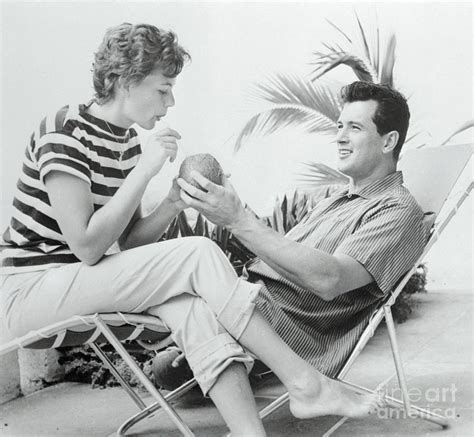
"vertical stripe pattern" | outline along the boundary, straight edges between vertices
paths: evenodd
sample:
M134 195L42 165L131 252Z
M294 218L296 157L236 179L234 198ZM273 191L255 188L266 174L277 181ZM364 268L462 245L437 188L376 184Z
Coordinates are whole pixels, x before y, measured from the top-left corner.
M361 263L375 280L367 286L347 292L330 301L325 301L312 292L297 286L280 275L258 258L246 266L250 281L260 281L264 284L257 300L257 305L265 317L284 340L297 353L327 375L335 376L360 336L375 308L379 305L381 300L396 284L405 272L409 270L421 253L428 237L428 231L424 223L424 214L412 196L403 185L402 173L396 172L366 187L357 193L350 193L347 188L318 203L302 222L287 233L286 237L330 254L346 254Z
M55 266L78 261L69 248L54 217L44 182L46 175L53 171L61 171L80 178L89 185L95 210L99 209L109 201L138 161L141 151L138 135L134 129L125 129L111 124L92 116L85 112L87 105L69 105L43 118L31 136L27 145L22 169L17 184L13 204L13 211L10 223L0 241L0 273L5 274L41 270Z

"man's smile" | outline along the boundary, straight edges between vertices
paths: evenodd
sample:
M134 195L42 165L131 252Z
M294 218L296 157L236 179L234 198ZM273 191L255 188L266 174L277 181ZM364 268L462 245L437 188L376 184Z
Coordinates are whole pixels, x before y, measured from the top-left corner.
M338 154L340 158L344 158L352 154L352 150L343 148L341 148L338 150Z

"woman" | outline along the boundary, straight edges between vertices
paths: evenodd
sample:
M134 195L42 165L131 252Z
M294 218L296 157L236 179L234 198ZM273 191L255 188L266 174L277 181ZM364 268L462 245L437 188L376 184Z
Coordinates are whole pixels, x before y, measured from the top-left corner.
M108 30L95 57L93 72L95 99L86 105L66 106L52 116L43 119L28 146L14 201L15 208L9 227L3 236L2 265L2 312L8 334L16 336L77 314L118 311L147 313L158 316L171 328L175 340L183 351L204 393L211 397L234 435L265 435L246 375L254 362L240 344L252 351L275 372L289 391L291 411L298 417L305 418L328 414L341 414L357 417L371 413L378 404L378 397L357 395L322 375L300 358L277 336L253 305L259 286L239 279L227 259L213 242L204 238L185 238L156 243L174 217L186 207L175 181L163 202L149 216L143 217L140 211L141 198L150 179L159 172L167 160L174 161L180 133L168 128L152 134L143 154L133 124L151 130L174 104L173 89L176 79L189 55L177 42L175 35L145 24L133 25L126 23ZM110 250L116 243L120 246L121 252Z

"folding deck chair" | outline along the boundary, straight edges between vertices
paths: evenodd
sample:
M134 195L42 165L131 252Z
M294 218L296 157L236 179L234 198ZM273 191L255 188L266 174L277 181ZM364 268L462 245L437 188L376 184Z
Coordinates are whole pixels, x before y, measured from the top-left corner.
M461 145L419 149L408 151L400 161L399 168L403 171L404 179L404 184L410 191L426 214L426 221L431 227L430 237L422 254L412 267L403 277L392 291L374 312L369 323L361 335L357 343L337 374L337 379L357 391L364 393L374 393L375 391L348 382L343 379L381 322L385 317L394 362L399 385L402 396L401 400L389 396L385 396L388 406L395 408L404 408L407 417L418 417L439 425L445 428L449 426L448 420L443 416L417 407L410 403L402 362L397 342L394 323L391 311L391 307L410 278L415 272L434 244L474 187L472 180L467 183L467 187L461 188L454 193L453 189L473 154L473 144L468 144ZM286 392L264 408L260 413L261 418L264 418L288 402L288 395Z
M162 408L184 436L194 435L170 404L197 384L194 378L168 394L164 395L151 383L121 343L125 341L135 341L147 349L160 350L172 343L170 333L165 326L158 318L141 314L126 313L104 313L89 315L79 315L66 320L29 333L0 346L0 355L22 348L44 349L85 344L89 344L137 405L140 411L123 423L117 431L117 435L122 435L135 424ZM404 407L407 412L443 426L447 426L447 420L442 416L410 405L390 308L405 284L473 188L473 183L461 194L459 199L443 218L437 215L472 154L472 144L439 148L415 150L406 154L401 163L406 184L425 211L437 216L430 239L421 257L374 314L370 322L336 377L343 382L344 377L384 317L386 319L397 373L403 396L402 400L387 397L388 404L393 407ZM109 343L127 364L155 401L149 405L146 404L119 373L100 346L105 343ZM288 395L286 394L272 402L259 413L263 419L288 401ZM371 390L344 382L355 389L364 392L371 392Z

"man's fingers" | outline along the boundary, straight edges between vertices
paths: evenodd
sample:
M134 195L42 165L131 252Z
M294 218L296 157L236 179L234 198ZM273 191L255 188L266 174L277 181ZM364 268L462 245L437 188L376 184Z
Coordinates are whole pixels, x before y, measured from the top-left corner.
M194 197L194 198L202 200L206 193L202 190L189 183L183 179L182 178L178 178L177 182L180 187L189 195Z
M189 206L199 211L200 211L202 204L202 202L188 194L184 189L180 189L180 194L181 200L182 200Z
M203 188L208 191L213 192L218 186L198 172L194 170L190 172L190 176Z

